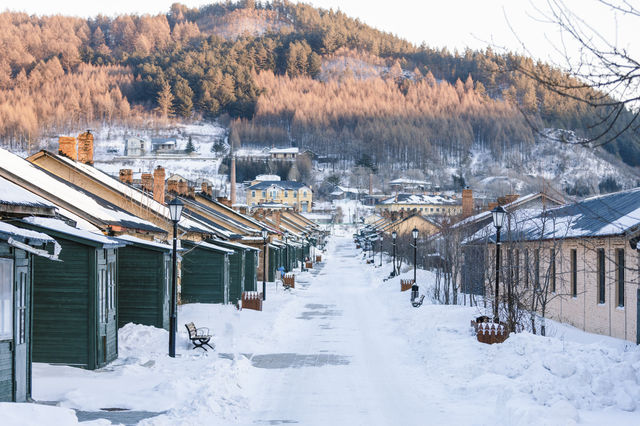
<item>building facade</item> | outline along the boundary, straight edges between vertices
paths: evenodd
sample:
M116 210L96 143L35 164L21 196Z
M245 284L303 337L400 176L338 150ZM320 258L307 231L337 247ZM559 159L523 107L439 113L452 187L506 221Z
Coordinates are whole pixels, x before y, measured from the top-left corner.
M254 181L251 186L247 189L247 206L254 208L264 203L277 203L290 206L296 211L303 212L310 212L312 207L313 195L312 188L300 182L290 181Z

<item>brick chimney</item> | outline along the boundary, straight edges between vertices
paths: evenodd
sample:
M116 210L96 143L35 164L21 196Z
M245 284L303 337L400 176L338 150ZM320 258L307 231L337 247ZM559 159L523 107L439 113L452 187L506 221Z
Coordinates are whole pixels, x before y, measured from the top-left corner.
M76 147L76 138L67 136L59 136L59 148L58 153L67 157L77 162L78 157Z
M153 194L154 200L160 203L160 204L164 204L165 200L165 169L160 166L157 166L153 173Z
M187 196L188 194L188 185L187 181L182 180L178 182L178 194L183 196Z
M280 230L281 216L281 211L274 211L272 215L272 217L276 226L277 229Z
M488 205L488 210L492 210L500 204L497 202L490 202Z
M230 175L230 201L231 205L235 204L236 202L236 163L235 156L232 156L231 160Z
M173 180L168 180L167 183L167 190L168 192L173 194L177 194L178 190L178 186L177 181Z
M195 199L195 187L191 186L188 186L188 197L192 199Z
M462 190L462 214L464 218L471 216L473 213L474 207L473 194L471 189L467 188Z
M231 207L231 202L225 197L217 197L217 201L222 204L226 206Z
M204 195L208 195L208 185L207 183L203 181L201 184L201 193Z
M133 174L132 169L120 169L119 174L119 180L124 183L128 184L132 184L133 180Z
M92 133L88 130L84 133L82 133L77 137L78 141L78 160L79 162L92 165L93 163L93 152L94 138Z
M153 190L153 177L151 173L143 173L141 176L141 181L142 187L144 191L152 192Z

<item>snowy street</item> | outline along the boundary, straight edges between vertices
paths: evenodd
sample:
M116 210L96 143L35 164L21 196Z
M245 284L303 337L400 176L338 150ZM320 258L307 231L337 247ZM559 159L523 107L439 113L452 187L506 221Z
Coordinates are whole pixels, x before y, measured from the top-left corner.
M390 425L448 424L452 425L639 424L640 378L640 350L628 342L590 334L551 321L548 338L520 332L498 345L478 344L468 322L483 311L477 307L430 304L428 295L422 308L411 308L408 292L400 293L399 279L412 277L412 270L384 283L382 279L389 274L389 263L379 269L365 263L360 250L355 249L349 230L331 238L323 262L310 271L296 274L296 288L288 292L268 282L264 311L238 310L229 305L192 304L180 306L179 325L190 321L214 330L215 352L193 351L182 329L178 336L178 358L172 359L166 356L167 331L131 323L119 330L119 358L104 369L90 371L69 367L34 364L34 399L56 403L57 407L44 407L68 416L76 413L80 421L101 418L120 423L139 415L143 425L213 424ZM425 292L434 278L430 272L418 270L418 283ZM92 424L111 424L106 420L94 420ZM50 424L74 424L61 419ZM32 411L25 415L37 418Z

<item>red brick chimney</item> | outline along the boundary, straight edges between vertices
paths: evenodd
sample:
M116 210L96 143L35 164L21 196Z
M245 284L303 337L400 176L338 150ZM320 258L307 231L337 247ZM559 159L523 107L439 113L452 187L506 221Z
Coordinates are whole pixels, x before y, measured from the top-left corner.
M217 197L217 201L222 204L226 206L231 207L231 201L224 197Z
M473 194L471 189L467 188L462 190L462 214L464 218L471 216L473 213L474 207Z
M119 180L124 183L128 184L132 184L133 180L133 174L132 169L121 169L119 172Z
M144 191L152 192L153 190L153 177L151 173L142 173L141 177L141 181L142 187Z
M93 154L94 136L88 129L85 133L81 133L78 137L78 161L82 163L93 164Z
M201 184L201 192L203 195L207 195L208 193L208 185L207 183L203 181Z
M195 187L191 186L188 186L188 197L192 199L195 199Z
M178 186L177 181L173 180L168 180L167 183L167 190L169 193L176 194L178 193Z
M182 180L178 182L178 194L182 196L187 196L188 194L188 183L185 181Z
M67 157L77 162L78 157L76 147L76 138L67 136L59 136L59 148L58 153Z
M153 194L154 200L160 203L160 204L164 204L165 200L165 169L160 166L157 166L153 173Z
M273 219L277 229L280 230L281 218L281 211L274 211L272 215L272 217Z

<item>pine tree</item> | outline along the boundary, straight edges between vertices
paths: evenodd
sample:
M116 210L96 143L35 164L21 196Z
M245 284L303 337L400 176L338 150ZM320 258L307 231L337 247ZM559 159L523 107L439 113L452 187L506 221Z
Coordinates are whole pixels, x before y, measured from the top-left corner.
M158 93L157 98L157 102L158 106L156 109L160 114L165 119L173 115L173 100L174 98L169 84L167 81L163 81L161 90Z
M191 153L196 151L196 149L192 139L192 138L191 134L188 139L188 142L186 146L185 150L187 153Z

